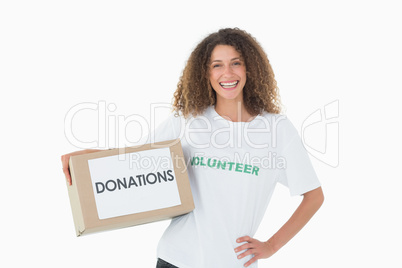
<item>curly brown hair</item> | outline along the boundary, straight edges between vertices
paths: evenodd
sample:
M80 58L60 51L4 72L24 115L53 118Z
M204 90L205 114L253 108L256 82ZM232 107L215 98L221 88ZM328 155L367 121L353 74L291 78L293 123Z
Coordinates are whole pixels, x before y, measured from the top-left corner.
M272 68L265 52L255 38L245 31L237 28L225 28L209 35L198 44L191 54L188 60L181 76L174 95L173 109L177 114L182 113L185 118L191 115L196 116L202 113L208 107L216 104L216 93L211 86L209 78L209 65L212 52L217 45L229 45L235 48L243 58L246 68L247 79L243 91L243 99L246 110L252 115L257 115L264 111L277 114L281 113L281 105L279 92Z

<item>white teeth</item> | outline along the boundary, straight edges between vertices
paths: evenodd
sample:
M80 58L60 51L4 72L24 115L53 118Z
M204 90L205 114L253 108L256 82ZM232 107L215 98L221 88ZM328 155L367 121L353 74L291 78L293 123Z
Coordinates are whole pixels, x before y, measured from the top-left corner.
M236 85L237 85L238 81L233 81L235 82L223 83L221 81L220 85L226 87L232 87Z

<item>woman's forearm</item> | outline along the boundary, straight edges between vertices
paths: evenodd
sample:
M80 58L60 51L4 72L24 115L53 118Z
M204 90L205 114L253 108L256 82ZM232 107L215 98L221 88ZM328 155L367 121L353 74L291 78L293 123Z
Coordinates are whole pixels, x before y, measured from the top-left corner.
M321 187L316 189L309 192L305 193L302 201L291 217L289 219L267 242L274 250L276 252L281 248L299 232L313 216L318 210L321 206L324 200L323 193Z

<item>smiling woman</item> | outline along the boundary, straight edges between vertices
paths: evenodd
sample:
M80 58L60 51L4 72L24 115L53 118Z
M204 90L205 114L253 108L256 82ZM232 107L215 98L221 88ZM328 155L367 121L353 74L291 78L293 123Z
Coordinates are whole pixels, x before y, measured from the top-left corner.
M295 128L287 119L277 121L281 110L278 91L273 71L266 55L262 48L252 36L243 30L236 29L222 29L206 37L194 50L190 56L177 87L173 105L177 116L169 119L156 130L157 137L163 140L176 137L182 128L178 127L178 118L206 118L212 131L206 133L204 125L196 120L193 123L198 130L193 140L186 138L181 140L186 157L192 157L188 171L194 194L195 210L188 214L174 219L162 237L158 246L158 256L166 265L157 264L157 268L174 267L256 267L258 259L270 257L289 241L309 220L323 203L323 196L319 181L313 169ZM305 197L290 219L269 240L262 242L252 237L254 235L275 187L277 181L289 187L291 193ZM260 132L253 136L253 142L267 144L272 135L278 135L278 144L266 149L246 145L243 135L219 135L221 141L230 136L234 141L234 146L217 147L211 142L215 134L230 125L231 134L240 133L249 125L256 129L262 128L257 117L273 122L280 122L274 132L265 133ZM284 168L266 167L254 165L249 161L236 162L233 157L238 154L250 154L251 158L262 157L272 154L286 160ZM189 132L189 124L184 127L184 132ZM228 157L228 161L217 161ZM209 144L201 148L200 144Z

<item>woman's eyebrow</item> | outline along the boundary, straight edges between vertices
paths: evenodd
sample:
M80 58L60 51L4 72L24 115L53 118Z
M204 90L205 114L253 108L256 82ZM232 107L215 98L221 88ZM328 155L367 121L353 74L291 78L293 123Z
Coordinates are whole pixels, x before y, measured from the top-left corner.
M229 61L240 60L242 59L239 57L235 57L237 58L233 58ZM219 60L214 60L210 63L217 62L222 62L222 60L217 59Z

